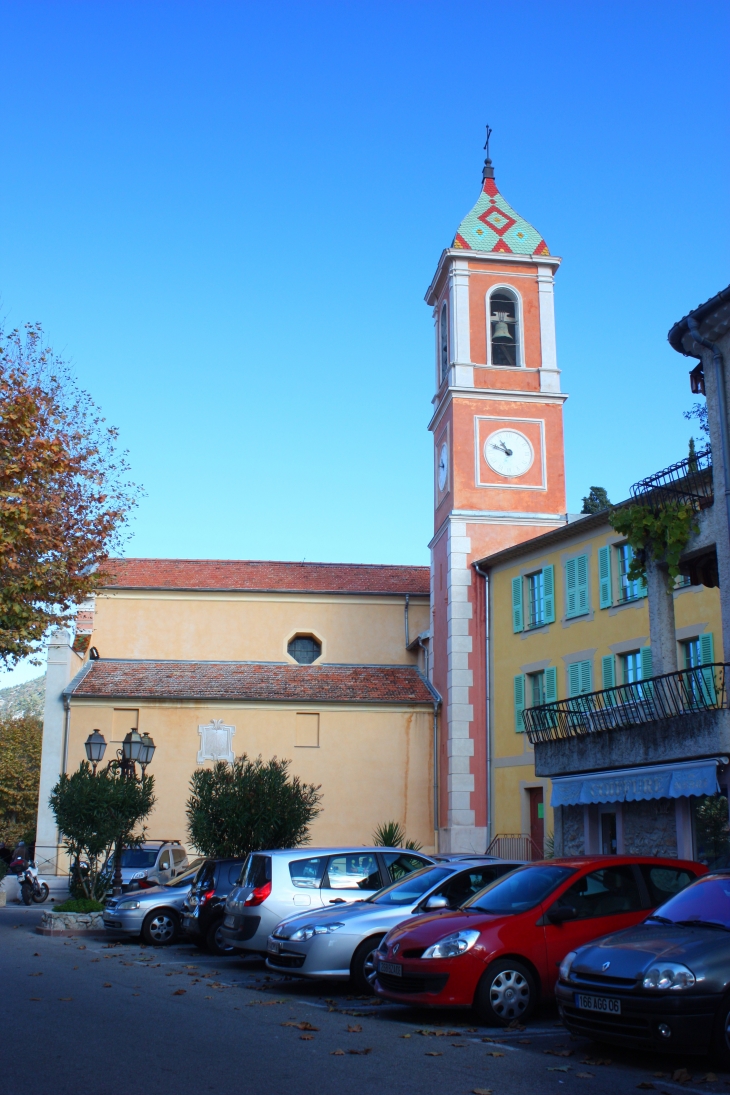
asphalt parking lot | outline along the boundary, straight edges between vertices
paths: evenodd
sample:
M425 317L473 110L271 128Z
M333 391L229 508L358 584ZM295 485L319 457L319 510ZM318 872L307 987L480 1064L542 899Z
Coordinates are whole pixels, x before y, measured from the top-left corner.
M508 1030L483 1027L470 1012L418 1011L351 995L346 985L306 982L269 975L259 960L214 959L188 944L151 949L136 942L110 944L102 938L49 939L35 934L40 909L11 906L0 910L0 1009L5 1047L0 1074L3 1095L78 1095L79 1089L95 1095L118 1095L122 1089L196 1095L210 1091L254 1090L259 1095L322 1095L373 1092L466 1095L473 1092L518 1095L590 1093L606 1095L643 1090L705 1094L729 1091L730 1074L716 1073L707 1058L642 1056L572 1038L559 1023L555 1009L547 1006L522 1029Z

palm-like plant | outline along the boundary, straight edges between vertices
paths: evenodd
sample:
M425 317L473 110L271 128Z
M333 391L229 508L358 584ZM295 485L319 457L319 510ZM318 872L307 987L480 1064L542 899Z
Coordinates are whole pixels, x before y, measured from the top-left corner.
M410 839L406 839L406 832L399 822L392 820L377 826L372 836L374 846L393 847L399 847L414 851L420 851L422 847L421 843Z

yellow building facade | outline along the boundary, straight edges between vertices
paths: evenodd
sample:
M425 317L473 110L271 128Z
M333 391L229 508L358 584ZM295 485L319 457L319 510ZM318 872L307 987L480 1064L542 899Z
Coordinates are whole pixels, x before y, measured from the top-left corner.
M573 519L563 527L480 560L477 567L487 576L489 615L489 692L488 715L490 746L489 776L493 806L492 829L493 834L530 834L539 851L554 832L550 780L536 777L534 751L524 731L523 712L530 707L644 679L652 675L648 604L644 584L627 580L631 549L609 524L607 512ZM683 582L673 592L680 669L723 660L719 589ZM611 822L604 826L606 839L622 842L620 811L616 827L614 806Z
M39 862L63 871L66 863L46 800L61 771L74 771L85 757L84 742L97 729L115 751L131 727L152 736L157 748L150 771L155 775L157 803L148 823L149 836L187 841L185 806L193 770L242 755L289 758L293 775L322 787L322 811L310 830L314 844L370 843L376 825L394 818L427 850L435 850L433 746L438 699L420 669L418 635L429 628L429 568L128 559L110 562L104 589L80 612L75 642L63 632L54 637L49 654L37 850Z

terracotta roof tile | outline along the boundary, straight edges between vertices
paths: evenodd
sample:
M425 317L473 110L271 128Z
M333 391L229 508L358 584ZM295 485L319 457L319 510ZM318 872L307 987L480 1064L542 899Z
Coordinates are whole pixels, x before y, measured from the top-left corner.
M268 591L386 594L429 595L429 568L420 566L280 562L260 560L126 559L109 559L103 568L110 578L105 588Z
M68 693L77 697L187 700L201 699L284 702L433 704L434 696L416 668L408 666L337 665L307 666L272 663L163 661L101 659L89 663L67 688Z

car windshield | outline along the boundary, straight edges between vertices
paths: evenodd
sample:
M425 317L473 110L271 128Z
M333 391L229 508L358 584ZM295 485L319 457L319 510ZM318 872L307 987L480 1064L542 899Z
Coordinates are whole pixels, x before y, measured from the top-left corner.
M160 849L150 849L138 848L136 849L126 849L122 852L121 865L124 868L150 868L154 866Z
M516 914L529 909L540 903L559 885L574 873L573 869L554 865L528 865L494 882L466 902L463 908L498 915Z
M202 857L198 857L192 862L184 872L164 884L167 888L176 888L186 884L192 884L195 876L200 866L203 861Z
M730 876L707 876L697 880L684 890L659 907L647 920L691 926L692 923L713 925L730 930Z
M452 873L448 868L428 866L412 873L400 880L380 890L369 899L369 903L375 903L388 906L403 906L415 904L424 893Z

